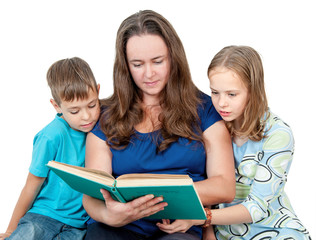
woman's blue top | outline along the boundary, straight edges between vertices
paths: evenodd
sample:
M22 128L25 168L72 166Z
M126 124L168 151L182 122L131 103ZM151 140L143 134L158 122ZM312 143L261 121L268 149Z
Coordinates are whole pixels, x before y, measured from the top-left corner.
M148 133L140 133L135 130L135 134L131 136L131 141L126 148L118 150L111 148L112 156L112 176L117 177L123 174L134 173L182 174L187 174L195 181L200 181L206 178L206 155L204 147L201 142L191 141L185 138L181 138L176 142L172 143L167 149L161 152L157 153L156 137L160 130ZM220 115L216 111L211 101L211 97L201 92L201 98L202 102L198 107L198 114L200 119L199 124L202 132L221 119ZM160 220L141 219L125 226L128 229L147 236L151 236L159 230L155 224ZM100 129L99 122L92 131L95 135L103 140L108 139ZM202 228L195 226L191 228L200 234Z

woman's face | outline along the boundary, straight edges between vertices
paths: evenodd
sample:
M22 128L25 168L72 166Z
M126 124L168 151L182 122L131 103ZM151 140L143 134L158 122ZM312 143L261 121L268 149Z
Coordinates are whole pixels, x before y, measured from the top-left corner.
M210 86L212 93L212 101L216 109L225 121L232 121L236 128L240 127L243 120L243 114L246 106L249 100L248 90L242 80L235 72L228 69L224 67L217 67L209 73Z
M145 104L157 104L157 100L159 99L159 95L166 85L169 79L170 69L170 63L169 58L168 49L163 39L159 35L143 34L145 35L135 36L131 37L127 42L126 48L126 52L128 64L131 74L136 85L142 90L143 94L143 100Z

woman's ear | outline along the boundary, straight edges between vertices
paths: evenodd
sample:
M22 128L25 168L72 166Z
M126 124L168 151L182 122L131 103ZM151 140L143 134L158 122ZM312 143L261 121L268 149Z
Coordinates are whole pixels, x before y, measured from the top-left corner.
M62 112L58 104L56 103L54 99L50 99L50 101L53 106L57 112L57 113L61 114Z
M97 84L97 92L99 95L100 88L100 84Z

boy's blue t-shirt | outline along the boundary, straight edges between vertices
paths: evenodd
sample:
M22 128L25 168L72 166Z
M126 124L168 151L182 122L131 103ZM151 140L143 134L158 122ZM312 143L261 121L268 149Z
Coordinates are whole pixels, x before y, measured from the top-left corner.
M46 177L41 189L32 206L29 212L35 213L47 216L74 227L81 228L85 227L85 223L89 218L82 205L82 194L72 189L45 165L51 160L52 160L73 165L84 167L85 153L85 147L86 133L74 130L73 130L65 120L57 115L54 120L39 132L35 137L33 143L33 148L32 161L29 170L33 175L40 177Z
M153 140L159 131L148 133L143 133L137 132L131 138L131 143L124 149L116 150L111 148L112 156L112 173L114 177L129 173L150 173L173 174L187 174L195 181L200 181L206 178L206 155L204 147L202 143L195 141L190 141L185 138L181 138L176 142L172 143L166 150L160 153L156 153L156 144ZM203 93L201 93L202 104L198 108L198 113L200 120L200 127L203 132L209 127L218 121L222 120L212 103L211 97ZM144 235L152 235L159 230L156 225L157 220L142 219L125 226L127 228ZM104 140L107 139L105 135L100 129L99 122L92 131L95 135ZM201 229L198 227L193 227L194 230L201 233Z

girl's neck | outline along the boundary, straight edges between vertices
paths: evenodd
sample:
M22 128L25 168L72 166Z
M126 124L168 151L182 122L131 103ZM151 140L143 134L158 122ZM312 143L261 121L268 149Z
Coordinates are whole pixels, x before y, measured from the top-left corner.
M239 147L240 147L248 141L248 137L246 136L234 136L233 138L233 142Z
M238 136L234 135L233 138L233 142L239 147L241 146L248 141L248 136ZM241 128L243 121L240 117L239 119L235 119L233 122L234 129L238 131Z
M232 124L233 124L234 129L238 131L241 127L243 122L243 119L239 118L234 120L233 120Z

